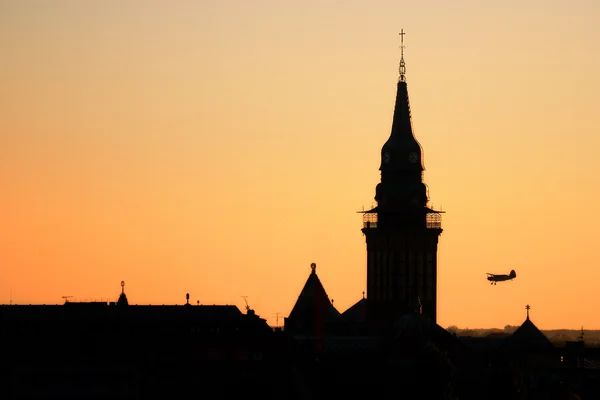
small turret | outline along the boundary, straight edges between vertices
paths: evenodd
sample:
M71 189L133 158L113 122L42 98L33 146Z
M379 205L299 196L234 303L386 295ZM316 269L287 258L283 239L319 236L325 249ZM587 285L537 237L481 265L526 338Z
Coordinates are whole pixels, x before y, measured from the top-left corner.
M122 292L121 293L117 302L117 306L128 306L128 301L127 297L124 292L125 281L121 281Z

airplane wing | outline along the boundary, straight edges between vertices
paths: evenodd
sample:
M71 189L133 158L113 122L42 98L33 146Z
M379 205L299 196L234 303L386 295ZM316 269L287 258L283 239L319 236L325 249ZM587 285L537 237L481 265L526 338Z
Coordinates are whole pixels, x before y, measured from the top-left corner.
M490 273L486 273L486 275L491 276L495 276L495 274Z

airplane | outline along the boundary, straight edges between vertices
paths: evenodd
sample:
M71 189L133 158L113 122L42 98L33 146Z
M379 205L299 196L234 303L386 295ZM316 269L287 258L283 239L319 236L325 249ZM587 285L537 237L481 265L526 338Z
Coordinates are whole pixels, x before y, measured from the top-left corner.
M509 274L508 275L502 274L495 274L487 273L487 279L491 282L492 286L497 284L497 282L503 281L512 280L516 278L516 274L515 270L511 270Z

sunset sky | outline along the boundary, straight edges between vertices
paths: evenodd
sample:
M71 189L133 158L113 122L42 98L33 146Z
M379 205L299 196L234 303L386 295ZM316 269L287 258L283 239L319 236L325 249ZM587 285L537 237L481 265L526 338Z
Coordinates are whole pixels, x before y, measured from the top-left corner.
M415 134L424 149L425 177L433 206L445 210L438 254L438 323L444 327L490 328L523 323L526 303L531 305L531 319L540 328L600 329L599 263L600 145L600 2L593 0L420 1L226 0L168 1L0 0L0 303L61 304L65 294L77 300L117 299L123 279L130 304L184 304L187 291L193 304L234 304L243 310L245 295L253 309L272 324L288 315L315 262L319 276L340 313L360 299L366 287L366 247L359 210L371 206L379 178L380 150L390 133L400 55L398 31L404 28L407 77ZM506 273L515 268L518 279L491 287L485 272Z

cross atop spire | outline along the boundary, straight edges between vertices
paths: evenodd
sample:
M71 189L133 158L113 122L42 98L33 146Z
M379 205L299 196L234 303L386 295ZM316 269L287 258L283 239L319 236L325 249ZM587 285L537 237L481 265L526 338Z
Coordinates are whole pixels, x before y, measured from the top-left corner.
M400 81L405 81L406 79L405 75L406 71L404 58L403 55L404 46L403 42L403 38L406 33L402 29L400 33L399 34L401 39L401 43L400 47L401 51L401 56L399 68L400 77Z
M529 304L527 304L525 308L526 308L527 316L527 320L529 320L529 312L530 308L531 308Z

